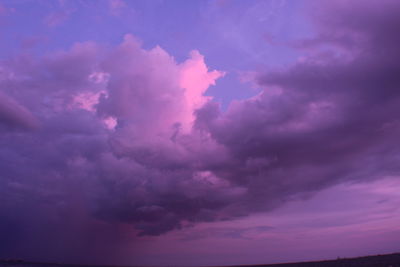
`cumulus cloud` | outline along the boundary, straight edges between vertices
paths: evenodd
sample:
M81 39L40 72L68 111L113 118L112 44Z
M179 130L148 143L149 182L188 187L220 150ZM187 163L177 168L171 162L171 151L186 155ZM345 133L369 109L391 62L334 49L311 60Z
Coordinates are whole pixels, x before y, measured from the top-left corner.
M40 122L35 131L1 132L0 168L2 172L0 183L0 233L7 238L7 245L0 244L0 255L44 255L55 239L64 246L50 247L55 258L86 258L76 250L65 252L67 247L80 248L81 252L98 230L103 232L98 238L103 247L90 247L93 257L110 243L126 242L126 236L141 235L158 235L201 222L228 220L259 211L267 211L296 196L348 180L366 180L398 173L399 147L396 142L400 127L398 115L400 104L398 71L400 55L397 48L400 42L396 30L400 22L397 15L400 5L393 1L379 2L378 8L352 1L357 7L351 9L340 1L335 5L319 9L315 19L317 34L313 39L304 40L295 45L302 49L314 48L312 53L288 68L259 74L256 80L264 89L260 94L250 99L233 102L226 112L221 111L219 105L204 94L225 72L209 69L199 51L193 51L186 61L179 63L161 47L145 50L134 36L126 35L122 43L114 47L106 47L90 42L77 44L68 50L36 58L25 55L2 62L0 89L4 95L0 99L0 122L6 126L30 128ZM39 235L47 240L40 246L34 246ZM79 242L71 239L71 233L79 235ZM53 225L48 229L40 228L45 224ZM336 34L327 36L327 30Z
M68 259L67 247L78 247L69 235L85 232L87 228L103 229L105 241L110 237L106 234L115 231L113 225L129 225L132 234L157 235L181 227L184 220L213 220L219 209L242 191L204 169L203 165L224 159L224 151L222 147L200 134L190 134L195 118L194 111L211 99L202 95L224 73L217 71L209 71L200 53L194 50L186 61L179 63L159 46L149 50L141 48L140 42L128 34L121 44L113 48L107 49L93 43L78 43L68 50L49 54L41 58L34 58L26 55L9 59L3 65L0 87L4 94L1 98L1 123L9 127L37 128L35 132L5 133L1 135L2 150L0 155L2 172L0 213L2 218L0 230L9 242L3 243L1 251L7 257L22 254L35 258L48 254L46 244L61 242L63 246L50 248L55 261L61 258ZM76 241L82 245L89 241L92 230ZM40 247L34 245L38 235L46 235ZM73 250L74 258L81 259L78 250ZM46 230L40 228L44 224L55 225ZM93 248L89 254L95 255L98 248ZM187 79L196 79L197 83L192 83Z
M371 179L399 172L397 164L399 150L396 140L398 132L399 93L400 81L397 74L400 55L395 47L400 43L395 30L400 23L395 13L399 11L400 5L393 1L378 2L366 5L363 1L339 1L334 3L318 5L315 14L317 34L314 38L299 42L301 48L312 48L314 51L294 65L284 69L259 74L257 79L259 84L265 88L259 95L251 99L234 102L225 114L212 102L198 111L196 124L199 129L209 132L214 139L228 149L230 154L235 161L229 161L224 168L215 170L216 174L248 188L251 201L248 209L263 209L302 191L313 191L346 180Z

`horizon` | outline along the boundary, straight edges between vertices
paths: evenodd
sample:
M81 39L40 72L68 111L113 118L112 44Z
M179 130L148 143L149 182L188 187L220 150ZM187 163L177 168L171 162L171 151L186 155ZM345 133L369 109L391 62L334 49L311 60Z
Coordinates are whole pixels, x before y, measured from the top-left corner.
M333 262L353 260L358 260L368 258L380 258L390 256L396 256L394 255L400 256L400 252L395 252L395 253L371 255L362 256L347 258L341 258L339 257L335 259L325 259L314 261L289 262L282 262L270 264L268 263L264 264L252 265L236 265L214 266L208 266L211 267L224 267L247 266L267 266L284 265L291 264L308 263L329 262ZM144 266L140 265L136 266L124 265L98 265L84 264L66 263L36 262L27 260L19 259L0 259L0 264L5 262L8 264L12 262L23 264L32 264L36 265L40 264L47 265L54 265L77 266L86 266L109 267L114 266L117 267L161 267L159 266ZM392 260L389 264L392 263L398 263ZM204 266L196 266L199 267L206 267Z
M393 253L400 251L400 62L400 2L395 0L170 0L56 0L0 0L0 187L0 258L19 258L47 262L72 262L95 265L144 266L219 266L250 265L321 260Z

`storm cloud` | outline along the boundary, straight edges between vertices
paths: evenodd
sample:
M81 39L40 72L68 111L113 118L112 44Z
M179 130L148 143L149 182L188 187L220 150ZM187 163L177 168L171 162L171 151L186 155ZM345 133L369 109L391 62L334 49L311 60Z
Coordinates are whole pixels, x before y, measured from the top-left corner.
M0 243L0 256L28 255L39 258L50 250L55 258L68 259L73 254L76 260L87 243L99 232L98 243L123 242L127 238L121 233L129 229L134 236L159 235L201 222L228 220L275 208L285 202L345 181L364 181L399 174L400 93L400 38L398 34L400 5L397 1L338 1L320 4L311 8L316 35L290 44L306 54L294 64L278 70L274 69L256 74L256 82L263 90L251 99L233 101L225 112L218 103L204 93L226 74L221 70L209 70L200 52L193 50L185 61L179 63L161 47L145 49L137 38L129 34L117 46L107 46L93 42L77 43L68 50L51 53L41 57L20 55L1 62L0 91L0 170L0 234L6 241ZM62 245L35 245L38 238L47 239L40 244L52 244L55 239ZM91 247L93 256L105 248Z

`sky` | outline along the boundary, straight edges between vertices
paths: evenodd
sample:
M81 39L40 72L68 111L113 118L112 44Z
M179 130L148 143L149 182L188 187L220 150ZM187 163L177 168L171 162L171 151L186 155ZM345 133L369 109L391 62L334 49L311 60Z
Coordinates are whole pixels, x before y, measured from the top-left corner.
M0 0L0 258L63 263L157 266L204 266L254 264L330 259L400 252L400 54L400 16L400 1L394 0L132 0Z

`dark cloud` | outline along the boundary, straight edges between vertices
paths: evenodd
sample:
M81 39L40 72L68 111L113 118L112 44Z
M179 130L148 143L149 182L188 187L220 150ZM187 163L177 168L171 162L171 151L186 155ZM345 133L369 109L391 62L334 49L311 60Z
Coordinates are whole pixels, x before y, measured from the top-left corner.
M253 227L246 227L242 228L236 227L224 227L218 228L220 227L202 229L198 231L187 231L187 233L183 232L179 240L189 241L207 238L213 238L236 239L246 239L250 240L252 237L256 236L261 233L268 232L274 229L274 227L268 226L257 226Z
M108 260L119 255L117 244L128 244L135 235L158 235L201 222L228 220L259 211L267 211L291 199L343 181L372 179L399 173L399 146L400 76L396 74L400 68L399 38L395 30L400 24L398 17L400 5L393 1L370 2L340 2L320 4L315 14L317 34L315 38L297 42L295 46L310 52L303 59L287 69L258 74L258 83L264 87L263 92L253 98L232 103L226 112L222 112L217 104L202 95L223 73L208 70L201 55L193 51L188 60L179 64L161 48L146 50L129 34L118 47L103 48L91 43L76 44L70 50L38 58L23 56L2 63L0 110L0 121L4 127L30 129L36 127L36 131L0 131L0 170L0 235L8 242L0 244L0 257L27 257L41 259L53 255L51 260L67 260L108 262L102 251L108 251ZM250 229L232 233L229 229L220 233L224 236L241 235Z
M14 129L19 129L32 130L38 126L38 122L36 118L25 108L9 97L3 94L0 94L0 123L3 128Z
M400 10L400 5L395 1L374 2L370 4L360 1L339 1L334 4L319 5L315 17L319 32L315 38L299 42L302 48L313 49L313 52L291 67L278 71L272 71L258 75L258 81L265 89L261 94L251 99L233 103L225 114L221 114L216 105L210 104L198 112L197 127L210 132L213 138L229 150L234 160L226 163L224 167L215 170L216 174L248 188L250 203L248 209L263 209L292 195L304 191L312 191L344 180L355 179L370 179L399 173L397 164L399 149L396 139L399 129L399 100L400 79L398 75L400 54L396 48L400 42L395 31L400 22L396 13Z
M160 47L149 50L142 49L138 41L128 35L121 45L106 51L91 43L76 44L69 50L37 58L26 56L16 57L3 63L0 89L11 97L1 97L1 122L8 127L32 128L39 121L35 131L5 131L1 133L0 169L1 175L0 232L7 242L0 244L0 257L24 257L39 260L110 263L119 258L119 248L131 248L136 235L158 235L181 227L183 221L214 221L221 207L226 205L236 193L235 188L216 177L202 166L211 162L217 162L224 159L223 148L213 141L190 132L194 109L209 98L201 96L220 74L208 71L200 54L193 52L188 60L179 65ZM187 76L199 80L200 84L189 84Z

